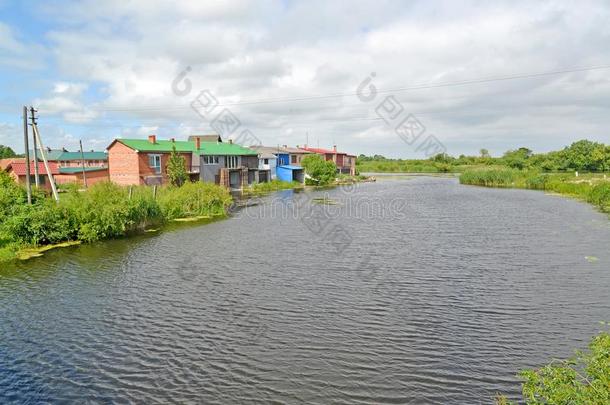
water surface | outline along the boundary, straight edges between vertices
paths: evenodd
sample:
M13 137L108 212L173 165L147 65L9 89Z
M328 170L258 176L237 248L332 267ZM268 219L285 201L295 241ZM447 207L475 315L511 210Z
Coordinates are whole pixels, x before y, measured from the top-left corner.
M531 191L477 188L459 185L455 179L418 177L408 180L362 184L357 187L298 194L287 191L262 198L260 204L238 212L233 218L200 226L187 225L159 234L57 250L27 262L2 266L0 281L0 403L74 402L133 403L391 403L491 403L496 392L519 395L518 370L569 356L575 348L582 348L599 327L598 321L610 319L610 220L584 203ZM339 205L312 204L310 198L327 196Z

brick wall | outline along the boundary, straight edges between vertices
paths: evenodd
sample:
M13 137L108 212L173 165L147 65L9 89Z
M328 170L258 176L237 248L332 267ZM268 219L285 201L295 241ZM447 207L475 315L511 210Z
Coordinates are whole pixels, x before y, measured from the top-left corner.
M122 185L137 185L141 184L138 163L138 156L137 152L119 142L114 142L108 150L108 157L109 179L113 182Z
M144 177L151 176L158 176L154 169L149 166L149 154L157 155L161 155L161 162L163 182L167 182L167 164L171 153L153 153L143 152L139 153L119 142L115 142L108 150L108 157L109 177L111 181L121 185L135 185L144 184ZM192 153L179 153L185 158L187 170L191 170L192 160Z

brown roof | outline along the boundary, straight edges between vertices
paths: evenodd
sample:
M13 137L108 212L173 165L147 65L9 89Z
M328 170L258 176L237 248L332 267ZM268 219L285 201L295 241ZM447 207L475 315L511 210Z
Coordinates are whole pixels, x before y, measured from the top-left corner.
M211 134L209 135L193 135L189 136L188 140L191 141L195 141L196 138L199 138L201 142L222 142L222 139L220 135L215 134Z
M20 176L26 175L26 163L23 161L17 161L9 164L5 169L7 171L11 171ZM49 162L49 167L52 175L59 174L59 169L57 163L53 162ZM45 166L43 162L38 162L38 168L39 174L46 175L47 173ZM34 174L34 170L35 166L33 162L30 162L30 174Z

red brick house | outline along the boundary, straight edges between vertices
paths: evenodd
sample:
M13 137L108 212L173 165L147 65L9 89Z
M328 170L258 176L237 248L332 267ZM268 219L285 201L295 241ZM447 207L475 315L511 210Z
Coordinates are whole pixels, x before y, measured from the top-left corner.
M73 183L84 185L82 167L60 167L57 162L48 162L53 177L57 185ZM17 182L24 185L26 184L26 166L24 158L15 158L11 159L2 159L0 162L0 169L4 170ZM101 167L85 167L85 172L87 180L87 185L91 185L101 181L108 181L108 172L107 168ZM51 190L51 188L45 167L43 162L38 162L39 177L41 187L47 190ZM34 161L30 161L30 176L31 184L35 185Z
M25 185L26 183L26 167L25 158L20 159L3 159L0 163L0 168L8 173L17 183ZM41 189L51 190L51 186L48 177L46 169L43 162L38 162L38 169ZM53 176L59 175L59 169L57 163L53 162L49 162L50 171ZM30 181L33 186L35 184L34 167L35 169L34 163L30 161Z
M300 148L300 149L318 154L324 157L328 161L332 161L336 164L338 173L350 174L354 177L356 170L356 156L343 152L338 152L336 146L331 150L320 148L311 148L306 146Z
M185 157L187 172L194 175L199 173L199 161L198 156L193 166L193 153L195 142L168 140L157 140L156 135L151 135L146 139L116 139L107 147L109 175L110 181L123 185L161 184L167 182L167 164L174 146L179 155Z

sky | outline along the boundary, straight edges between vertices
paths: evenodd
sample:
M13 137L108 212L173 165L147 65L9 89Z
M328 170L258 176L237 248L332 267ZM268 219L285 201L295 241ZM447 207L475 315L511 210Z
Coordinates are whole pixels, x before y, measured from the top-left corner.
M76 149L80 139L86 149L103 150L115 138L143 138L154 133L160 138L184 139L190 135L214 133L219 128L235 141L255 140L265 145L305 145L343 150L349 153L423 159L427 152L421 145L431 138L449 155L476 154L484 147L494 155L523 146L541 152L558 149L584 138L610 144L610 2L606 1L357 1L169 1L122 0L25 2L0 0L0 143L23 152L22 105L32 105L38 109L40 130L45 146Z

